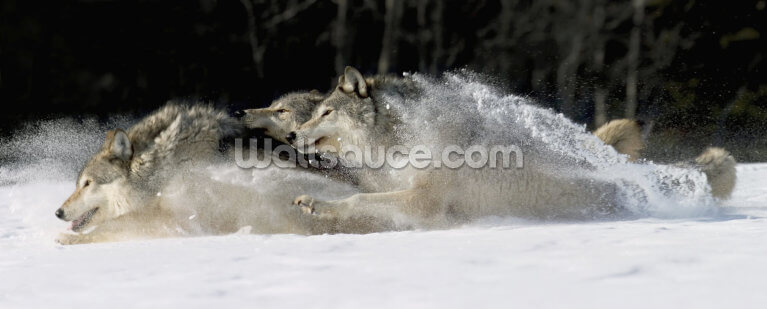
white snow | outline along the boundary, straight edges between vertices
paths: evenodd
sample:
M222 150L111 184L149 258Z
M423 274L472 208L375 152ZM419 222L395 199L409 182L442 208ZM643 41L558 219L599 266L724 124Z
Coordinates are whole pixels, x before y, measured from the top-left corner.
M453 230L393 232L364 235L248 235L240 233L224 236L67 246L55 245L53 238L68 225L55 219L52 213L73 190L74 181L21 182L0 187L0 308L223 308L234 307L261 308L464 308L468 307L529 308L767 308L767 164L743 164L737 167L739 180L733 198L714 217L561 223L534 222L500 217Z

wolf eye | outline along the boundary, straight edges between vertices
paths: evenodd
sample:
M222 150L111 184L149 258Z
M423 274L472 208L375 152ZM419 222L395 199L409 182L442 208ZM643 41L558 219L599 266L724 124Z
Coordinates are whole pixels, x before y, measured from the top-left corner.
M329 109L325 111L321 116L323 116L323 117L331 114L333 110L331 109Z
M280 109L275 112L281 114L283 113L290 112L286 109Z
M86 180L83 185L83 188L88 187L91 183L91 181L90 180Z

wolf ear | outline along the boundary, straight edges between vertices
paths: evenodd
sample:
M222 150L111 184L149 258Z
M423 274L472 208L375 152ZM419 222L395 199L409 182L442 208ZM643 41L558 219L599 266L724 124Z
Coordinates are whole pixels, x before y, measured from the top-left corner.
M104 145L108 145L108 150L110 154L114 157L124 161L130 160L133 154L133 149L130 141L126 132L120 129L115 129L107 133L107 137Z
M368 97L368 94L366 80L358 70L348 65L345 69L344 75L340 76L339 79L338 87L347 93L352 93L356 91L360 96L364 98Z

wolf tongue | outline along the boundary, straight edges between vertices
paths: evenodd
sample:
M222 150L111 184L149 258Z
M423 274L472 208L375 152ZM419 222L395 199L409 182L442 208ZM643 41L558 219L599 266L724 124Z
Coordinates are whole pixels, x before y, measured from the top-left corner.
M73 230L83 223L84 219L85 220L87 213L84 215L72 221L72 223L71 227Z

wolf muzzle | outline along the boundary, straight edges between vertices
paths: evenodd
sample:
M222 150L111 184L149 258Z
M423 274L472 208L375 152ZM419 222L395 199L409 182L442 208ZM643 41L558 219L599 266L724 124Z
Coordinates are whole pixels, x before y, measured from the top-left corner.
M296 140L297 135L295 131L292 131L285 137L287 142L291 144Z
M55 215L58 218L64 220L64 215L65 217L64 211L60 208L56 210Z

